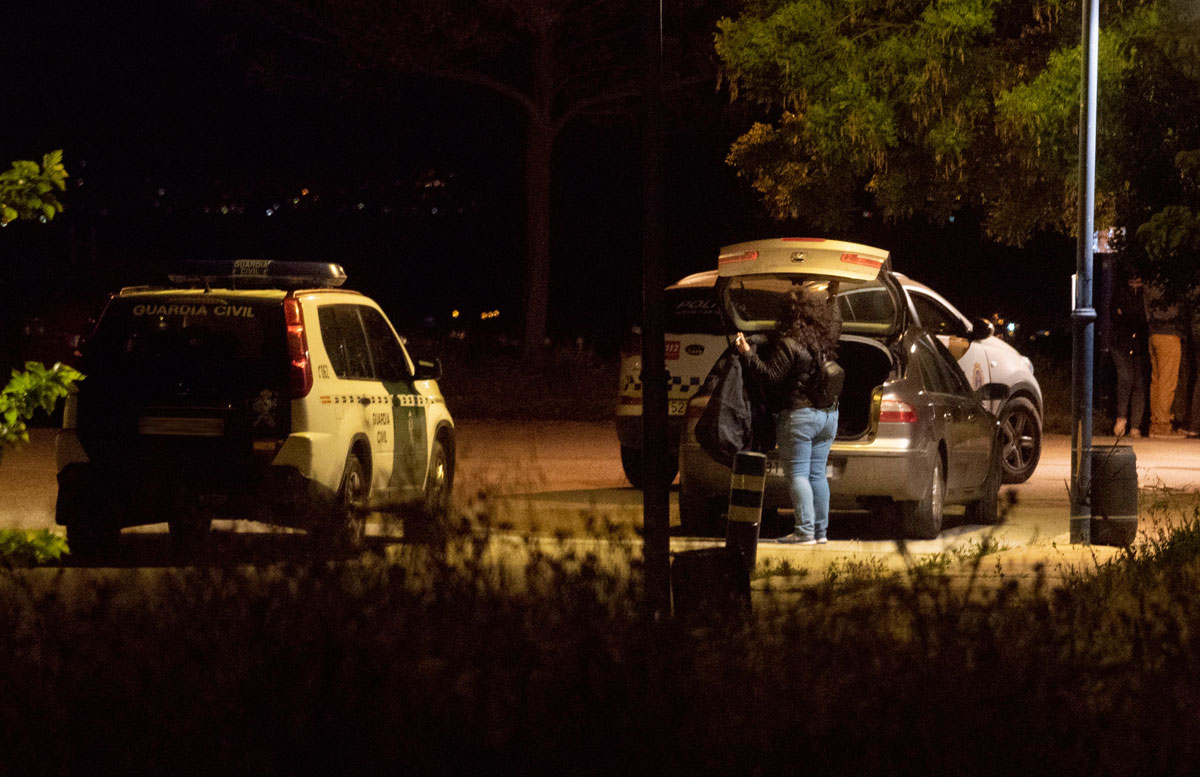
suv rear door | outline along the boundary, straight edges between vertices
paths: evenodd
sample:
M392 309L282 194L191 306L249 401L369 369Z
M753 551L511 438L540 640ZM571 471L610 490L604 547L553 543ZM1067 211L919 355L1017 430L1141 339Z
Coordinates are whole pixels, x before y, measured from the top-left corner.
M96 463L156 467L186 467L204 474L239 466L252 455L254 439L286 437L291 431L286 332L281 300L193 293L176 295L139 295L112 298L84 350L83 367L89 379L80 385L80 438L86 452Z
M427 455L425 407L415 389L410 365L405 351L381 313L371 306L359 304L326 304L317 307L321 336L334 373L339 379L364 382L354 395L359 410L346 410L355 415L358 424L369 437L373 453L372 480L375 491L384 488L395 497L423 487Z

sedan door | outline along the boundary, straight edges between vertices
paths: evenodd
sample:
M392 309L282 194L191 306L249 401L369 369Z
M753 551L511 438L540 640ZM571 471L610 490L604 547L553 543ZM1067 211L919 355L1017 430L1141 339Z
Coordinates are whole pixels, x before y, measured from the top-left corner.
M911 340L910 354L921 372L930 406L936 415L934 428L939 430L946 445L946 490L948 500L955 500L959 494L975 489L986 476L989 462L994 420L975 397L952 356L938 340L926 334Z

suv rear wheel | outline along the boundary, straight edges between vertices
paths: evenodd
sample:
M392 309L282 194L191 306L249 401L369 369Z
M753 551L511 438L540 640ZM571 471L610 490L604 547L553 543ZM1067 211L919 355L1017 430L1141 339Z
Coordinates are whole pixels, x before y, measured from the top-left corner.
M311 533L319 540L329 540L340 546L354 547L362 543L364 537L370 482L362 460L357 452L351 451L348 455L336 500L324 515L319 515Z

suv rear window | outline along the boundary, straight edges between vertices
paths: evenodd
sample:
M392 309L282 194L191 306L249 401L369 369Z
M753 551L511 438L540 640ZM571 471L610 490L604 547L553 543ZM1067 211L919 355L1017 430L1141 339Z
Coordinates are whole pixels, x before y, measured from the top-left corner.
M86 372L118 379L125 390L141 399L176 400L186 394L194 400L207 399L221 400L241 395L246 388L277 384L287 365L286 334L281 301L207 297L116 298L108 305L85 351Z
M403 381L411 378L404 350L380 313L373 308L361 305L339 304L319 306L318 315L322 339L333 370L340 379L377 379L385 381Z

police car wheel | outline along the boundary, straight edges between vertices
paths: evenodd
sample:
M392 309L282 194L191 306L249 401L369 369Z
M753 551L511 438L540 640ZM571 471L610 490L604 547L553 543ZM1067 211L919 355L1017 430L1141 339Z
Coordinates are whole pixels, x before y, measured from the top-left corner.
M328 525L318 535L328 536L341 544L354 545L360 544L364 538L369 489L369 479L362 461L357 453L351 452L347 458L335 508L328 518Z
M1002 482L1008 484L1015 484L1027 481L1036 468L1039 460L1042 441L1041 425L1037 410L1031 401L1023 397L1015 397L1007 402L1000 411L999 417L1004 440Z
M426 507L435 515L440 517L445 515L449 508L450 495L453 473L452 466L443 441L439 438L434 440L432 447L426 489Z

